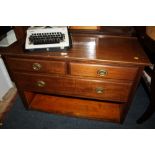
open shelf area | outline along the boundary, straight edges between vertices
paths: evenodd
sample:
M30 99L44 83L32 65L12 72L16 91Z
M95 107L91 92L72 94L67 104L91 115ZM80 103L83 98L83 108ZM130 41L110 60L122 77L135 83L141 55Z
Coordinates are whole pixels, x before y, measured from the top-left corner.
M81 117L85 117L94 119L105 120L110 120L116 122L118 122L120 119L120 110L121 104L115 103L103 102L95 100L90 100L77 98L73 98L61 96L47 95L29 92L25 92L25 95L30 104L29 105L29 109L39 110L40 111L49 112L68 115L71 116ZM108 114L110 113L111 115Z

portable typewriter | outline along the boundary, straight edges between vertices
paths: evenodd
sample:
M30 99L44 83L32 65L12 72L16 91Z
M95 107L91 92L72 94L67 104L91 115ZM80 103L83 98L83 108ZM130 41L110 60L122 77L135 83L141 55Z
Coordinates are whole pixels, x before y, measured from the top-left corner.
M28 28L27 33L25 47L25 49L32 51L39 49L44 49L48 51L52 50L53 49L59 49L60 51L68 48L71 47L71 40L68 32L68 28L64 26L63 27L57 26L59 27L32 27Z

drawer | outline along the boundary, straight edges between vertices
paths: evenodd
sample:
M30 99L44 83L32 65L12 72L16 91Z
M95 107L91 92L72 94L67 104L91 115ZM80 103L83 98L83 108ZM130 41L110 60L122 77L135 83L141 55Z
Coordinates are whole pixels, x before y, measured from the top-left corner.
M16 81L20 88L21 89L32 91L47 93L51 93L63 95L67 95L80 97L96 99L112 101L124 102L128 101L128 99L132 86L132 82L116 82L108 80L98 80L82 79L78 79L65 77L51 76L43 75L27 74L15 73Z
M16 77L15 81L16 83L20 88L21 89L31 91L39 92L44 93L48 93L65 94L71 92L73 92L75 85L75 81L69 78L61 77L55 75L55 76L44 75L23 73L14 73L15 78Z
M129 95L131 91L133 83L131 82L119 82L108 80L91 80L79 79L77 80L76 81L76 93L82 96L83 95L88 98L100 99L103 100L111 101L122 102L127 102L129 97Z
M8 58L7 61L11 70L16 71L24 71L31 72L46 73L63 74L67 73L66 72L66 63L62 61L51 61L43 60L27 59L20 59L12 58Z
M135 76L137 75L138 67L125 67L105 65L86 64L75 63L71 62L70 65L70 71L71 75L78 76L95 77L104 79L108 78L115 79L130 80L134 80Z

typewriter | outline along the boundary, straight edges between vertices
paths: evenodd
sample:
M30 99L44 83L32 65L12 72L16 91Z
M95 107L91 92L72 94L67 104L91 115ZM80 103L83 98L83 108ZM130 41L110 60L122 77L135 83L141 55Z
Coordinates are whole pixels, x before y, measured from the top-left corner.
M32 27L28 28L27 33L25 45L25 49L28 50L32 51L42 49L44 49L48 51L59 50L59 51L67 49L71 47L71 39L68 30L68 28L64 26L63 27L57 26L59 27Z

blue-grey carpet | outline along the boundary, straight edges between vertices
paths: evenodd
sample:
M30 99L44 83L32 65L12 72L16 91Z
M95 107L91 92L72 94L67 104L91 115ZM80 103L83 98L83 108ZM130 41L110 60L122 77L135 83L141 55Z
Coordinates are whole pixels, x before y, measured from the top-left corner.
M7 115L4 121L2 128L7 129L146 129L155 128L155 114L152 115L152 117L142 124L136 124L136 120L142 115L146 108L149 102L149 99L145 90L141 83L137 89L136 93L129 111L125 120L123 124L119 124L115 123L100 121L84 119L77 118L59 115L46 113L37 111L26 111L19 96L17 98L14 105L10 111Z

